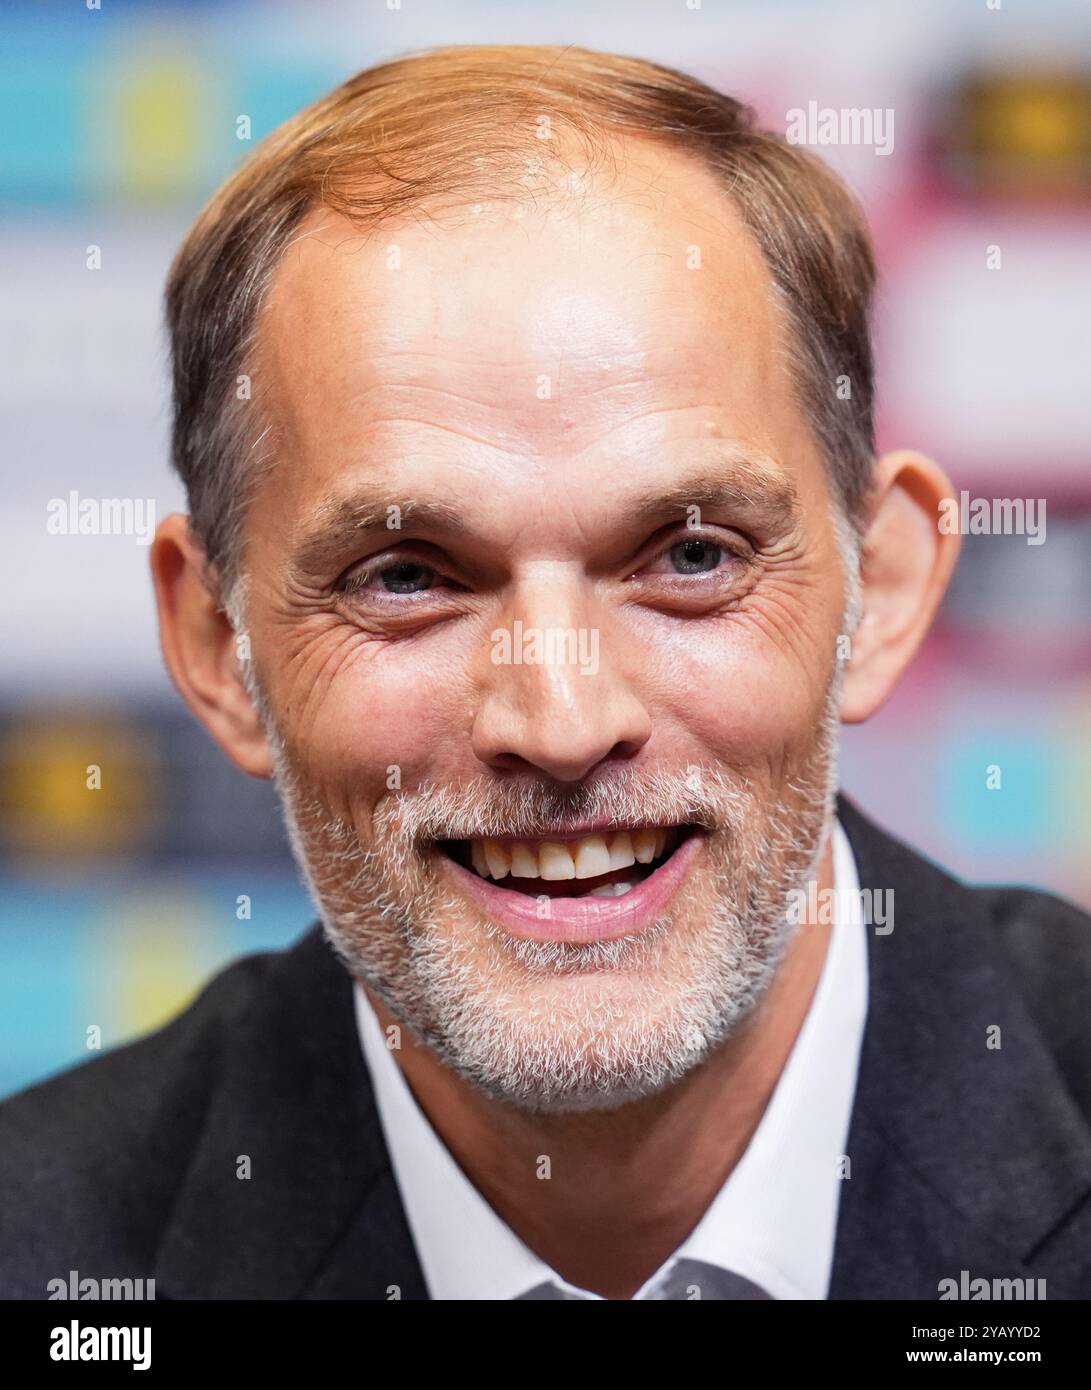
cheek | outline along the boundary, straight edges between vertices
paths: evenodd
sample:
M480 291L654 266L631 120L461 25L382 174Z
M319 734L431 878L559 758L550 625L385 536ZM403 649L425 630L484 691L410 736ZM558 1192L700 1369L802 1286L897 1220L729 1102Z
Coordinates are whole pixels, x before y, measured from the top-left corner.
M372 802L387 789L396 768L400 786L411 786L436 772L436 751L451 746L458 714L454 694L458 682L448 664L430 658L436 654L404 648L380 650L345 663L311 706L307 725L297 736L313 775L325 785L344 787L349 800L358 801L362 790Z
M664 634L657 645L656 664L669 678L657 686L666 691L672 718L712 754L738 766L775 759L788 750L810 746L824 707L830 669L821 670L817 651L801 657L770 640L760 629L740 619Z

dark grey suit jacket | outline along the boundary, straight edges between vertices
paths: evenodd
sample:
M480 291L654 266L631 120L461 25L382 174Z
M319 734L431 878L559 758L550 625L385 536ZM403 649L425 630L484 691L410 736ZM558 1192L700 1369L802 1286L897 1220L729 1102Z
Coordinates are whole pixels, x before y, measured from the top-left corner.
M43 1299L53 1277L154 1278L157 1299L386 1299L395 1285L404 1299L428 1297L392 1172L355 1026L349 977L315 926L290 951L243 958L215 977L193 1005L164 1029L38 1085L0 1104L0 1296ZM866 888L894 890L894 932L868 932L870 1007L848 1145L852 1174L843 1184L830 1298L937 1300L940 1279L1045 1278L1047 1299L1091 1297L1091 919L1063 900L1030 891L966 888L875 827L842 798L839 809ZM235 1176L240 1154L251 1157L251 1179ZM1001 1028L999 1051L985 1046L991 1025Z

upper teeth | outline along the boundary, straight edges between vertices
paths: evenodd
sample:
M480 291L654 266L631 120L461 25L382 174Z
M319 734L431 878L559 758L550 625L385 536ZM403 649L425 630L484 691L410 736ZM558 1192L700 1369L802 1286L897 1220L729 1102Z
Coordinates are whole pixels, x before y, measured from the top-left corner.
M669 838L673 841L673 832L666 829L643 828L632 832L621 831L607 835L592 834L573 841L537 841L503 844L491 839L470 841L472 862L479 875L501 880L510 874L513 878L540 878L546 880L587 879L631 866L636 862L649 863L663 853Z

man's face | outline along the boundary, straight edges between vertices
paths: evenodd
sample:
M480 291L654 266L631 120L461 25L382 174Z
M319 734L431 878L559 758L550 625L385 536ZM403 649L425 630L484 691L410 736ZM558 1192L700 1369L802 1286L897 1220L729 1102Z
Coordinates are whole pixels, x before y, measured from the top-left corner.
M760 252L710 175L674 156L634 146L618 179L542 207L480 204L452 219L407 221L368 239L335 214L313 213L281 262L262 324L258 399L273 421L276 464L258 488L247 518L248 627L289 823L333 941L361 980L457 1070L492 1094L532 1109L609 1107L675 1081L734 1030L766 988L787 941L785 897L814 870L832 789L836 662L846 591L825 470L790 385L791 348Z

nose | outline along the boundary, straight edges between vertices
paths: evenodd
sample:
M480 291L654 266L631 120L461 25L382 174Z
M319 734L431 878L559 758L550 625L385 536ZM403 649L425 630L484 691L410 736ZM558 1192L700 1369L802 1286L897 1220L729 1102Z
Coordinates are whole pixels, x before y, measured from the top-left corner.
M499 625L489 632L488 650L482 653L480 698L473 725L472 746L477 759L495 769L540 773L560 782L579 782L606 760L633 758L652 734L650 715L634 689L627 667L636 657L619 632L609 643L594 605L582 601L576 583L561 591L554 578L531 593L525 585Z

